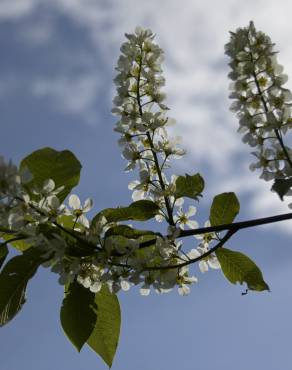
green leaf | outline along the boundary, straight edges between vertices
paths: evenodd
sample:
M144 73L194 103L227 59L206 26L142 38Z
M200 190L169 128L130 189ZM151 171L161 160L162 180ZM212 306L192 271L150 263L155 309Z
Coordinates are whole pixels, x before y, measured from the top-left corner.
M138 200L140 201L133 202L130 206L126 207L111 208L105 209L95 216L92 222L93 226L98 219L103 215L107 220L107 222L114 222L130 220L140 221L144 221L152 218L159 212L159 208L157 204L149 200Z
M175 194L176 198L184 197L188 197L193 199L198 200L199 195L200 196L204 189L204 180L201 176L201 175L197 173L197 174L191 176L187 174L186 174L185 178L184 176L179 176L176 181L176 189Z
M226 248L220 248L216 250L216 255L220 263L223 272L225 276L231 283L236 284L238 281L241 285L244 281L250 290L259 291L269 290L269 287L264 280L262 273L255 263L251 259L245 255L239 252L233 251Z
M231 193L223 193L218 195L214 197L210 212L210 222L212 226L232 223L239 211L240 207L239 201L234 193L230 192Z
M129 239L137 239L143 236L150 235L161 235L161 234L153 232L154 231L145 230L141 230L135 229L127 225L117 225L108 229L106 233L105 232L105 237L116 235L119 235L125 237Z
M74 215L62 215L57 217L57 222L63 227L67 229L72 231L74 227L74 230L79 230L79 232L84 232L85 230L85 226L76 221L76 216Z
M27 250L32 247L32 244L27 243L25 240L19 240L9 243L9 244L16 249L22 252L26 251ZM8 240L15 238L10 234L4 234L6 233L2 234L1 233L0 237L4 239L6 241L10 241Z
M39 251L34 248L32 248L22 254L11 259L4 267L0 274L0 326L4 325L14 317L20 310L25 302L25 292L28 281L31 279L36 272L39 266L44 260L41 256Z
M111 367L115 354L119 340L121 317L119 302L117 296L109 292L108 286L104 286L99 293L96 294L95 299L98 309L97 321L94 329L90 337L87 341L88 345L98 354L100 355L109 367Z
M285 196L292 186L292 176L291 178L283 179L275 179L274 183L271 189L271 190L276 192L279 196L282 201L283 201L283 197Z
M60 318L63 329L69 339L79 352L90 336L95 326L97 317L97 307L95 301L95 294L75 281L69 285L65 291L65 295L61 309Z
M9 252L8 247L7 249L7 245L3 244L0 244L0 268L1 268Z
M73 153L67 150L63 151L57 151L51 148L47 147L42 149L41 149L34 152L22 160L20 166L20 172L26 172L27 170L32 174L33 178L25 186L30 195L34 198L33 193L29 190L33 187L42 188L44 181L50 179L54 180L56 187L64 186L64 188L57 196L62 202L70 192L72 188L78 184L80 175L81 165L80 163Z

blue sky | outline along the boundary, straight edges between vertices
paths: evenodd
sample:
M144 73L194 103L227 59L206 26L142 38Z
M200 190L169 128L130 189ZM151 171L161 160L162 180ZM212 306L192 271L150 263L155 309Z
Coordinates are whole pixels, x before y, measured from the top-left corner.
M93 199L96 212L103 208L129 204L132 196L126 186L136 175L122 173L126 163L121 157L116 134L112 131L116 120L110 115L113 87L114 68L124 32L131 32L138 25L151 28L157 35L157 40L165 52L166 89L171 116L178 121L172 133L180 135L189 155L174 164L173 171L178 174L202 172L207 184L205 195L198 208L198 221L202 225L207 218L212 196L223 191L236 191L241 201L242 207L238 220L287 212L287 204L282 203L269 191L270 185L258 179L258 175L247 170L252 158L236 132L238 123L228 108L230 104L228 100L227 60L223 52L223 46L228 40L228 31L247 24L253 18L257 27L270 35L280 51L279 60L285 67L286 73L292 75L291 23L289 15L292 7L289 1L251 1L241 2L230 0L204 2L187 0L182 3L176 0L157 1L25 0L0 0L0 105L1 119L0 154L18 163L25 155L43 146L72 150L83 164L82 177L76 192L84 199L89 196ZM261 268L272 293L240 295L244 287L230 285L218 270L203 275L195 268L199 280L188 297L181 297L175 292L161 296L152 293L149 297L141 297L137 289L119 294L123 319L120 341L113 370L204 370L289 369L292 325L291 314L292 301L291 278L291 232L290 221L280 226L274 225L243 231L228 243L228 247L243 251L253 258ZM59 322L59 309L62 299L62 288L57 282L57 276L43 269L30 285L26 304L20 314L0 331L1 359L1 370L41 370L62 369L79 370L95 368L106 369L102 361L88 348L78 354L63 334Z

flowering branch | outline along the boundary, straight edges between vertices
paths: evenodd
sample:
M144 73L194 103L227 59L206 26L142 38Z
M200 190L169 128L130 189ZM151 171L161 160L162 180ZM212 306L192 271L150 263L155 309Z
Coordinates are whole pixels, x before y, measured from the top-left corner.
M0 236L3 241L0 245L0 269L8 254L8 244L19 250L22 254L9 260L0 273L0 326L13 318L23 305L26 285L41 264L59 275L59 283L65 286L65 295L61 311L61 322L64 330L79 351L86 341L111 366L119 336L120 314L118 302L115 293L128 290L133 286L139 286L140 294L146 297L153 290L159 293L166 293L176 287L180 295L190 294L190 286L199 280L190 272L191 265L197 263L201 273L220 268L231 283L246 283L248 290L260 291L269 290L261 272L254 262L242 253L229 250L224 244L241 229L292 219L292 213L236 222L240 207L239 201L233 192L215 195L211 205L209 219L202 228L194 218L198 209L193 205L185 208L184 201L199 201L204 189L204 180L199 173L168 177L165 171L170 168L171 159L180 159L186 152L178 146L179 138L169 138L167 128L174 121L167 116L168 107L164 103L166 96L161 90L165 83L161 66L164 51L154 42L155 35L150 31L138 27L133 34L126 34L127 41L122 44L116 69L118 73L115 79L117 91L112 112L119 117L114 130L120 134L118 142L122 149L122 155L127 162L126 171L138 170L138 179L129 183L133 201L129 206L103 209L91 220L85 215L92 209L92 202L88 197L82 206L79 196L70 193L79 180L81 165L72 152L44 148L34 152L22 160L18 168L0 157ZM283 86L287 79L277 61L270 38L256 29L251 21L249 26L231 33L231 40L226 46L226 53L230 58L231 98L235 100L230 108L237 114L244 141L256 150L252 153L258 160L249 169L262 169L260 177L267 181L274 180L272 189L281 197L292 195L292 151L284 142L284 136L292 127L292 94ZM168 228L166 233L137 229L126 222L146 221L153 218L159 222L166 221ZM97 308L99 324L105 318L107 329L110 316L112 326L101 335L106 338L106 357L104 344L100 348ZM183 245L184 237L195 236L198 240L192 249ZM224 230L224 237L218 234Z

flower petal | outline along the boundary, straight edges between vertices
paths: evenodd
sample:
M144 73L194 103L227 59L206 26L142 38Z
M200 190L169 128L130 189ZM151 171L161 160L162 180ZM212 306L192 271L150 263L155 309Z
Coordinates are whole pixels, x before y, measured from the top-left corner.
M204 273L208 271L208 265L206 261L200 261L199 264L199 268L202 273Z
M192 249L188 254L187 252L187 256L191 259L193 259L198 257L202 254L196 249Z
M92 199L89 198L85 200L83 210L82 208L83 213L85 213L91 210L93 205L93 203Z
M81 208L81 204L80 200L78 196L74 194L70 195L68 203L69 203L69 206L75 210L79 209Z
M209 263L210 268L215 269L220 269L221 267L220 263L217 258L216 256L210 256L208 260L208 265Z
M43 184L43 190L45 193L49 193L54 190L55 186L55 182L51 179L47 179L49 180L45 180Z
M188 286L184 284L182 284L178 289L178 291L179 295L184 296L189 294L190 293L190 289L189 286Z
M87 218L82 214L83 215L79 216L77 222L83 225L87 228L89 228L90 224L89 226L89 222Z
M48 204L51 208L56 210L57 209L58 209L60 205L60 201L59 200L56 196L52 195L54 196L49 196L47 200Z
M189 217L195 215L197 211L197 208L194 206L190 206L188 212L187 210L186 216Z
M195 229L199 227L199 225L197 221L192 220L188 220L186 223L186 226L187 224L190 228Z

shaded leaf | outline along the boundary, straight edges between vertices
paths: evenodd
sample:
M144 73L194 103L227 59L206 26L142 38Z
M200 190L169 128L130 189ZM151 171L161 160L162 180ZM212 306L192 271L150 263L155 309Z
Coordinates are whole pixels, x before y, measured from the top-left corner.
M75 281L67 286L60 314L60 318L63 329L69 339L79 352L90 336L95 326L97 317L97 307L95 301L95 294Z
M176 186L175 197L177 198L184 197L188 197L193 199L198 200L198 197L202 195L201 194L204 189L204 180L201 176L201 175L197 173L197 174L191 176L187 174L184 176L179 176L176 181Z
M218 195L214 197L210 211L210 222L212 226L232 223L239 211L240 207L239 201L234 193L230 192L231 193L223 193Z
M120 235L130 239L137 239L143 236L150 235L161 235L158 233L156 233L152 231L146 230L141 230L135 229L127 225L119 225L109 228L105 234L106 237L116 235Z
M0 268L1 268L9 252L9 251L6 245L4 244L0 244Z
M279 196L282 201L283 201L283 197L285 196L292 186L292 178L288 178L286 179L275 179L274 183L271 189L271 190L276 192Z
M4 325L16 315L22 307L25 302L25 291L28 282L36 272L39 266L44 260L41 256L39 251L33 248L32 248L22 254L11 259L4 267L0 274L0 326Z
M80 163L73 153L67 150L63 151L57 151L51 148L45 147L32 153L21 161L20 168L20 172L30 171L33 177L25 186L33 199L34 197L33 193L29 190L33 187L42 188L45 180L52 179L54 180L56 187L64 186L64 188L57 196L62 202L70 192L72 188L78 184L80 175L81 165Z
M97 321L94 329L91 335L87 341L88 345L98 354L100 355L109 367L111 367L115 354L119 340L121 317L119 302L117 296L109 292L108 286L103 286L100 292L95 295L95 302L98 308Z
M107 220L107 222L114 222L130 220L140 221L144 221L153 218L159 212L159 208L157 204L149 200L138 200L140 201L133 202L130 206L126 207L111 208L105 209L95 216L92 222L93 226L98 219L103 215Z
M259 291L269 290L269 287L264 280L262 273L255 263L251 259L245 255L239 252L233 251L226 248L220 248L216 250L216 255L220 263L223 272L225 276L231 283L236 284L238 281L241 285L244 281L250 290Z
M32 247L32 244L27 243L25 240L19 240L9 243L9 244L16 249L22 252L26 251L27 250ZM1 237L2 238L6 241L10 241L8 240L15 238L10 235L12 234L2 234Z

